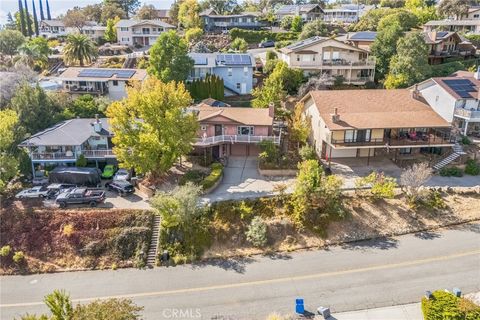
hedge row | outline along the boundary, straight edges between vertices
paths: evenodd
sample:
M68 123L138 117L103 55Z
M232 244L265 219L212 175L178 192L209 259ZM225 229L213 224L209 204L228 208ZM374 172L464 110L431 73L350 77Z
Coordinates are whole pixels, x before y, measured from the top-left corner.
M216 182L221 178L223 171L223 165L220 163L214 163L210 166L211 168L211 173L201 182L201 186L202 186L204 190L207 190L215 185Z
M456 320L473 320L480 319L480 307L466 299L457 297L451 293L439 290L432 293L432 298L428 299L424 297L421 304L423 315L425 320L441 320L445 319Z
M238 38L242 38L250 44L255 43L259 43L266 39L269 40L278 41L293 40L297 40L299 33L293 32L276 33L262 30L263 31L247 30L234 28L230 30L230 35L232 39Z

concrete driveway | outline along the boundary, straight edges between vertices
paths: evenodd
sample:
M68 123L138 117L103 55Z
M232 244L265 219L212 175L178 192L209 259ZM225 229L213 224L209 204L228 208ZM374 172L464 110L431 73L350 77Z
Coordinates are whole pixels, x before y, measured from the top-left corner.
M246 157L230 156L227 165L224 169L224 174L223 179L219 186L211 193L201 199L205 202L212 202L226 200L252 198L266 196L274 194L273 190L275 185L279 183L285 183L290 187L287 192L293 188L295 177L265 177L260 175L257 170L258 162L258 157Z

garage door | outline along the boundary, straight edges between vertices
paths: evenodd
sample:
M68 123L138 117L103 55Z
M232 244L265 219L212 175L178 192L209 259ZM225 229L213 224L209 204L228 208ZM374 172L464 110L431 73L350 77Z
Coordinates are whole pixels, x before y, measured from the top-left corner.
M260 152L260 150L258 146L253 144L251 145L249 145L248 155L251 156L258 156Z
M234 156L246 156L247 154L247 145L245 144L232 144L231 147L231 155Z

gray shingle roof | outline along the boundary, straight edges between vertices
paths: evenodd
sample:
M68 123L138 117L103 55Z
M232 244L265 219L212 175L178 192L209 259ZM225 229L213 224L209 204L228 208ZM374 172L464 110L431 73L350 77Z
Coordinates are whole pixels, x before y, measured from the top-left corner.
M73 146L80 145L90 138L92 136L108 136L110 135L108 119L104 118L99 119L102 125L102 129L100 133L95 132L93 126L95 119L93 118L86 118L82 119L74 119L63 121L51 127L33 135L28 139L22 142L19 146L57 146L64 145Z
M151 24L162 27L167 28L175 28L175 27L171 25L160 20L145 20L125 19L121 19L116 25L117 28L122 27L131 27L144 24Z

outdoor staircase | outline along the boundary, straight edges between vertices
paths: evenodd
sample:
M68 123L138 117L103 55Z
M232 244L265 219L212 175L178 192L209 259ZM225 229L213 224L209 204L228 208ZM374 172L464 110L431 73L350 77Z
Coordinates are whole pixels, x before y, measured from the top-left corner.
M136 62L136 57L127 56L127 57L124 62L122 66L122 68L133 68L135 66Z
M437 171L441 169L452 162L456 160L461 156L466 154L466 152L464 152L463 148L460 144L456 143L453 147L453 152L450 153L445 157L434 165L433 164L433 169Z
M158 244L160 232L160 222L161 220L159 215L155 215L154 220L152 232L152 237L149 248L147 258L147 266L150 267L154 267L155 265L156 259L158 252Z

